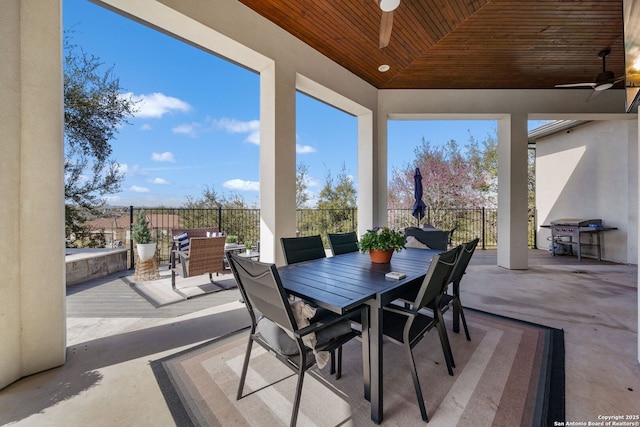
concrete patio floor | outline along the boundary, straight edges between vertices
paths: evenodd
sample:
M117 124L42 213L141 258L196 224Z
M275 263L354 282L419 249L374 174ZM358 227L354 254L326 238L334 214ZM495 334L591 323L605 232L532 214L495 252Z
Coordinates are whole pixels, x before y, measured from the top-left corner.
M156 309L126 284L119 273L68 288L67 299L68 334L67 363L63 366L22 379L0 391L0 425L33 426L171 426L175 424L148 363L248 325L248 316L236 290L223 291ZM463 305L564 330L566 354L566 421L597 422L600 416L640 414L640 369L637 352L637 266L614 264L586 258L580 264L575 257L563 256L551 257L547 251L529 250L529 270L513 271L496 267L496 251L478 249L461 284Z

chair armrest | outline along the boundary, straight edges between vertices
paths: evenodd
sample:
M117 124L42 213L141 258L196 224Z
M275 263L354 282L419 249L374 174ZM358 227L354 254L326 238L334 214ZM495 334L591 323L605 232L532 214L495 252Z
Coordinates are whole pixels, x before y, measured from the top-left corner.
M301 338L311 333L319 331L337 323L346 320L350 320L350 316L356 311L360 310L356 309L345 314L338 316L331 316L331 318L325 318L321 321L317 321L303 328L293 331L295 337Z
M400 306L392 305L388 305L384 307L383 308L384 311L388 311L407 316L408 317L414 317L418 314L416 312L410 309Z
M186 253L182 251L178 250L172 250L171 253L170 257L171 263L172 268L175 267L176 258L176 254L180 259L181 264L182 263L189 260L189 255Z

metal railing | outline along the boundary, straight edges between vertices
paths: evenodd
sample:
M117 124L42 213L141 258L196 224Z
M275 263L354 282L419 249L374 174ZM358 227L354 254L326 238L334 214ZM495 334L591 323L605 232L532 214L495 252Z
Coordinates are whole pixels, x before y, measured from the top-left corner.
M216 227L226 235L235 237L239 243L251 242L254 247L259 246L260 230L260 209L237 209L143 208L151 223L153 239L158 243L157 255L159 263L168 263L172 243L171 230L177 228L189 228ZM428 208L424 217L419 223L411 214L411 209L388 209L388 226L398 230L410 226L422 226L426 223L443 230L455 230L452 234L452 244L457 244L480 237L480 249L497 248L497 209L489 208L459 209L446 209L436 210ZM357 230L357 208L345 209L298 209L296 213L296 228L298 236L321 235L325 240L327 233L347 232ZM113 221L121 228L116 230L102 230L107 240L107 245L115 246L116 239L129 249L130 258L129 265L133 267L133 243L130 239L131 224L141 208L131 206L128 215L129 221ZM534 214L529 215L529 247L536 247L535 235L536 220Z
M178 208L144 208L145 215L149 219L152 230L153 238L157 243L157 258L160 263L168 263L170 259L170 253L172 245L172 239L171 230L178 228L184 229L193 228L216 227L228 237L233 236L241 243L251 242L254 247L259 242L260 224L260 209L224 209L220 208L208 209ZM132 222L141 208L130 206L130 215ZM130 261L128 265L132 266L133 244L129 237L127 246L130 250Z

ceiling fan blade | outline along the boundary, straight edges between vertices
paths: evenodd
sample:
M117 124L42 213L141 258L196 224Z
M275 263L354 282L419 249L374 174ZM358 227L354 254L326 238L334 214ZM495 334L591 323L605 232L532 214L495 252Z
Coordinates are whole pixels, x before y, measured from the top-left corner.
M390 41L393 23L393 12L384 12L383 10L380 25L379 44L379 48L383 48L387 46Z
M588 103L590 100L598 96L601 92L602 91L593 90L595 91L590 92L590 93L586 100L584 101Z
M575 83L573 84L566 84L560 85L556 85L554 86L558 88L569 87L589 87L593 88L597 85L594 83Z

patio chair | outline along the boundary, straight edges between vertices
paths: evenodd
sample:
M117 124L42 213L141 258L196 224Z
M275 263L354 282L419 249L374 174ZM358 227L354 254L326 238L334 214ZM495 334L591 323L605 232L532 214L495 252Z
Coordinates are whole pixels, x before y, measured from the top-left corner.
M315 350L332 352L359 334L357 330L352 329L350 321L344 316L334 315L330 318L325 316L321 322L316 322L304 327L299 327L275 265L250 260L233 254L228 254L229 263L251 318L251 330L247 346L236 399L242 398L253 342L259 344L297 374L298 378L290 423L291 427L296 425L304 377L305 372L316 364L313 350L306 346L303 339L313 333L316 339ZM313 317L310 321L315 322Z
M176 276L180 275L185 278L208 274L211 283L221 286L213 280L213 273L217 274L224 271L224 261L225 255L224 248L226 236L210 238L204 237L194 237L189 239L189 251L173 250L171 258L172 284L173 290L179 292L176 287Z
M326 257L326 254L322 240L320 235L314 235L305 237L281 238L281 243L286 263L291 264Z
M452 293L448 294L448 284L443 295L440 300L440 307L442 312L446 311L450 304L454 305L459 313L464 327L466 338L469 342L471 340L463 309L460 298L460 282L464 275L479 241L479 237L461 245L462 247L460 255L452 274L449 284L452 284ZM459 318L454 315L453 322L453 332L459 332Z
M334 256L342 254L351 252L355 252L359 250L358 244L358 240L356 232L349 232L347 233L329 233L327 234L331 249L334 255Z
M171 229L172 246L170 250L181 250L188 253L189 240L190 238L199 237L208 237L207 233L213 234L215 236L220 232L218 227L201 227L203 228Z
M285 259L288 264L293 264L314 259L325 258L326 254L322 240L320 235L290 238L281 238L281 242ZM330 374L336 373L336 378L340 378L339 368L336 372L335 363L336 365L335 353L331 351L331 367ZM318 307L317 319L320 321L326 315L332 316L332 313L322 308ZM357 311L353 311L348 315L353 322L360 323L361 321L360 313ZM338 369L341 362L341 349L338 349Z
M449 281L440 300L439 308L442 313L445 313L451 305L454 305L460 317L453 316L453 331L459 333L459 321L461 317L466 338L470 342L470 336L460 299L460 282L464 275L479 241L479 237L475 239L461 245L461 251ZM414 300L417 293L415 289L405 295L400 299L405 302L405 306L409 305L410 301ZM435 302L431 301L423 308L433 311ZM450 283L452 286L452 293L448 292Z
M451 245L453 244L453 235L456 230L459 227L455 226L453 228L448 231L448 244Z
M385 336L389 338L391 342L404 346L411 368L411 372L418 402L423 420L428 423L428 418L414 360L413 349L432 327L436 327L438 332L449 374L453 375L454 362L441 311L436 308L432 316L421 310L430 302L434 302L435 307L439 307L440 299L449 281L462 247L459 246L446 252L434 256L432 260L428 271L410 308L392 304L383 307L384 313L383 331Z
M428 246L431 249L447 251L449 244L449 238L450 232L429 227L423 229L415 227L409 227L405 228L405 237L412 236L421 243Z

